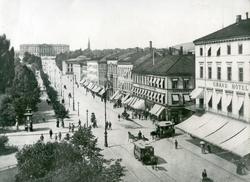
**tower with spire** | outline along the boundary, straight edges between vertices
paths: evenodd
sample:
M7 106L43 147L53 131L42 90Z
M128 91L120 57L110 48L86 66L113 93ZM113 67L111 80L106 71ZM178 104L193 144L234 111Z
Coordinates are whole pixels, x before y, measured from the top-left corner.
M91 50L90 43L90 39L88 37L88 48L86 49Z

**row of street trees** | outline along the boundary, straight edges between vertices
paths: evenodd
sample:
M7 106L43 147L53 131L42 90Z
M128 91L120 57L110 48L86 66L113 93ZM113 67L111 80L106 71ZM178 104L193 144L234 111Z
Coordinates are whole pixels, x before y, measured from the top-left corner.
M19 58L15 58L14 49L9 47L10 45L10 41L6 39L6 35L0 36L0 66L1 64L0 71L0 126L3 127L14 125L17 117L19 124L24 124L24 115L26 107L29 106L33 111L37 111L37 105L40 101L40 91L37 80L36 81L35 73L23 63L21 62Z
M50 82L48 78L48 75L46 74L41 70L41 77L43 81L43 83L46 88L47 93L50 100L55 113L56 117L62 120L63 123L64 118L68 118L68 112L62 103L61 104L58 98L58 94L56 90L52 87Z
M106 182L114 182L121 181L126 169L120 165L121 159L115 160L106 160L101 154L101 149L97 147L97 140L92 133L91 128L81 128L75 132L70 141L66 142L44 143L40 141L33 145L28 145L18 152L16 156L18 163L18 173L16 177L16 182L46 182L50 181L57 182L78 182L82 181L87 182L95 182L99 181Z

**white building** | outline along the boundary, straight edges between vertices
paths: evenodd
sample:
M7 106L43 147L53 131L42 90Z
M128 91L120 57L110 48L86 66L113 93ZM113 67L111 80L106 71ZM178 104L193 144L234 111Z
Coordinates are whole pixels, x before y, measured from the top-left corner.
M246 20L242 20L238 16L237 22L212 34L206 36L195 41L196 63L196 86L200 93L204 93L204 96L196 98L196 103L207 110L228 116L248 122L250 122L250 98L249 100L250 92L250 19Z
M194 115L176 127L196 137L242 157L249 156L250 152L250 140L249 136L250 126L249 124L250 120L250 20L247 13L246 19L241 19L240 15L237 16L235 23L215 32L194 41L196 57L195 69L196 73L196 89L191 93L191 97L196 100L196 105L195 109L203 112L200 116Z

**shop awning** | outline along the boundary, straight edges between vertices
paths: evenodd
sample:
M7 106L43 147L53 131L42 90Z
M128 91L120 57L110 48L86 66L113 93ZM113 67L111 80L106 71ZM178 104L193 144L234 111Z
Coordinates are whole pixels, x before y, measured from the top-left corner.
M134 97L130 97L124 101L123 104L128 104L133 98Z
M155 104L149 112L154 115L158 117L164 109L164 107L158 104Z
M190 93L191 99L203 98L204 96L204 92L202 88L196 88Z
M137 97L133 97L133 99L131 99L131 100L128 104L131 108L138 99Z
M201 117L194 115L185 121L175 126L176 127L190 134L207 142L212 144L238 155L242 157L250 153L250 146L249 125L245 123L223 116L210 113L205 113Z
M91 89L93 87L93 83L91 82L90 82L87 87L89 89Z
M130 94L126 94L128 95L124 95L126 96L122 98L121 103L124 104L124 103L130 96Z
M216 98L215 99L215 104L218 105L222 97L222 94L217 94Z
M177 94L172 94L172 100L175 102L179 102L179 95Z
M103 87L102 90L101 90L97 93L102 96L105 92L105 89Z
M97 93L101 91L99 90L103 89L99 86L98 86L95 91Z
M113 100L116 96L117 95L119 94L119 90L118 89L110 99L111 100Z
M242 106L244 101L244 97L238 97L237 107L237 111L239 111L240 110Z
M83 78L80 82L80 84L82 84L87 81L84 79Z
M208 91L206 101L206 103L209 103L210 99L212 99L212 94L214 94L210 91Z
M145 110L145 100L141 99L138 99L133 105L130 106L133 108L139 110Z
M92 91L95 92L95 91L98 87L99 86L95 85L92 87Z
M112 99L114 100L118 100L123 96L121 95L123 94L119 93Z
M234 96L232 94L228 94L227 97L225 105L227 108L229 106L232 100L232 96Z

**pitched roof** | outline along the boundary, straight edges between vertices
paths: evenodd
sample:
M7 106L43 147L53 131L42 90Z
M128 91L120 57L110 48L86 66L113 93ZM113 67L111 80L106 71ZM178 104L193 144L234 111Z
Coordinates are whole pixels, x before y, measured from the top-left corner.
M143 61L143 59L148 53L140 51L141 52L136 52L132 54L128 55L125 57L124 57L118 61L118 65L120 65L131 64L135 66L139 64Z
M140 64L133 69L133 73L144 74L156 75L163 76L171 76L169 75L176 76L194 76L195 72L195 60L193 55L167 55L164 57L155 57L154 64L153 66L153 62L152 57L150 57Z
M226 27L215 32L200 38L195 40L194 43L195 44L200 44L211 41L216 41L228 39L235 38L246 37L250 37L250 19L244 19L246 20L241 20L237 23L232 24Z

